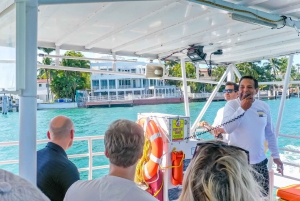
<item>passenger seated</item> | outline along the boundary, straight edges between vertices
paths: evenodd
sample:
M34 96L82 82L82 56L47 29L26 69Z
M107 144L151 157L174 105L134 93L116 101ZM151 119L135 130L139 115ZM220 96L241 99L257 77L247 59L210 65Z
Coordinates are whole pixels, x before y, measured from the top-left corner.
M68 117L62 116L57 116L51 120L47 134L48 139L51 141L47 143L46 147L42 149L37 152L37 186L53 201L62 201L69 187L76 181L80 179L78 170L74 163L69 160L65 151L71 147L73 142L75 132L73 123Z
M0 200L3 201L49 201L49 199L35 186L26 180L19 176L7 171L0 169Z
M261 193L261 188L252 175L256 174L249 164L249 152L241 148L227 145L227 144L221 141L212 141L207 141L202 143L198 143L194 153L194 155L188 167L184 176L182 193L179 198L179 201L259 201L266 200Z
M134 179L137 162L142 156L144 141L144 133L143 128L136 123L128 120L117 120L111 124L105 133L104 140L105 150L104 154L110 160L109 174L99 179L88 181L78 181L71 186L67 192L64 201L158 201L147 192L141 189L135 184Z

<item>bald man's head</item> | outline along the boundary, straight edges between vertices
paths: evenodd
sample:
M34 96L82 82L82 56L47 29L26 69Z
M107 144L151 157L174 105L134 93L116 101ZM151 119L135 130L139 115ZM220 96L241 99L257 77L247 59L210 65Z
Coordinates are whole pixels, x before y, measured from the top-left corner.
M71 131L74 130L74 126L73 123L68 117L64 116L58 116L54 118L50 121L49 127L49 131L52 139L57 140L61 139L62 138L67 137L69 136Z

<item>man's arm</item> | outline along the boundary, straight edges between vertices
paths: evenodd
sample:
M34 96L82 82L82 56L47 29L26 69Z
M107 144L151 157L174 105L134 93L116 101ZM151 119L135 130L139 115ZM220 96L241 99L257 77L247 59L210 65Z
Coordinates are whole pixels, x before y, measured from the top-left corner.
M218 126L222 124L223 115L224 107L220 109L219 109L212 125L212 127L214 127ZM221 134L226 133L224 129L222 128L224 127L219 127L221 128L217 128L212 131L216 138L219 134Z
M278 172L282 174L283 176L283 164L280 158L279 153L277 141L274 131L271 118L270 111L269 107L267 105L267 124L265 128L265 137L268 143L268 147L271 152L271 155L273 158L274 163L278 166L277 167Z
M216 116L212 125L212 127L213 127L217 126L221 124L222 120L223 113L222 108L218 110Z
M233 101L228 101L225 106L224 108L224 112L222 122L223 123L221 124L227 123L227 124L223 125L224 130L228 133L232 133L240 124L241 122L241 118L237 118L245 112L245 110L241 108L235 100ZM229 121L233 121L229 123L228 124Z
M274 129L272 123L269 107L268 107L266 112L267 120L267 124L265 128L265 137L268 143L268 146L271 152L271 156L274 158L280 158L279 153L277 142L276 135L275 137Z

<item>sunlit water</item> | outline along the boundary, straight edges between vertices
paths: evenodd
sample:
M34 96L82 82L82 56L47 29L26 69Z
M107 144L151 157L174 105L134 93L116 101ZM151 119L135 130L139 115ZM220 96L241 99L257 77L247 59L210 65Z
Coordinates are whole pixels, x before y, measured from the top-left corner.
M137 121L137 113L155 112L180 115L184 115L184 104L165 104L161 105L152 105L128 107L98 108L91 108L47 110L41 110L37 111L37 139L45 139L49 121L54 117L58 115L65 115L69 117L74 121L76 133L76 137L83 136L94 136L103 135L109 124L115 120L122 118ZM300 135L300 107L298 107L300 99L296 98L286 100L284 113L283 115L280 133L292 135ZM19 113L15 112L6 115L0 115L0 141L17 141L19 136ZM0 160L14 160L18 159L18 147L0 147L1 155ZM213 102L208 109L202 120L212 123L218 109L224 106L225 102ZM279 146L300 151L300 141L295 139L279 138ZM75 142L71 149L66 152L69 154L88 153L87 142ZM194 122L205 103L203 102L198 102L194 103L190 103L191 122ZM277 115L280 103L280 100L270 100L266 103L270 106L273 123L275 127L277 119ZM285 152L281 152L281 157L285 160L300 164L300 156L294 153ZM88 157L82 157L84 158L70 159L76 164L78 168L83 168L88 167ZM93 158L93 165L95 166L108 164L107 159L103 156L98 156ZM93 151L104 151L103 146L103 140L98 140L93 142ZM101 176L107 174L107 169L93 171L93 179ZM18 165L2 165L0 167L18 173ZM299 174L298 170L287 167L285 170L286 174L294 175ZM81 179L87 179L87 172L81 172ZM37 149L43 148L46 144L40 144ZM207 134L202 137L208 139L212 137Z

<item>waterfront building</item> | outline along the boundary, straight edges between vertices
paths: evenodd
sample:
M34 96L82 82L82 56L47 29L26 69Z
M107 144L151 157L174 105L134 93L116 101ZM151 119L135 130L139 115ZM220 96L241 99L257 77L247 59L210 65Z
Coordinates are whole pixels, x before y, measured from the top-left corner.
M37 79L37 98L38 102L50 102L50 100L53 100L53 94L51 92L49 85L50 85L50 81L49 80L47 84L47 79ZM48 91L49 93L49 98L48 95Z
M181 91L173 85L168 85L165 80L153 79L145 79L142 75L145 74L146 62L116 62L116 71L120 72L136 74L141 74L140 77L127 75L115 75L96 73L91 73L91 96L96 96L106 98L111 100L114 99L131 99L154 98L160 98L181 97ZM109 71L113 71L113 66L112 62L99 62L95 63L91 63L91 68L97 70Z

